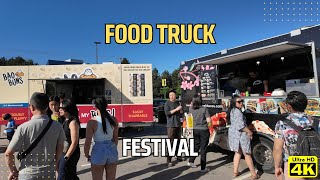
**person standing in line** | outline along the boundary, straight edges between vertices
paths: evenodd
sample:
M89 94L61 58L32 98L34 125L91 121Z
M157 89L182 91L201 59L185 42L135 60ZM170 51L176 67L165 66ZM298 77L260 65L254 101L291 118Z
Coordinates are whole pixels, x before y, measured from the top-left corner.
M190 106L189 113L191 113L193 117L193 126L194 124L193 131L193 135L194 141L195 147L194 145L195 151L193 152L199 152L200 149L201 159L201 172L206 172L210 170L206 167L206 160L207 148L209 141L210 133L208 127L208 125L211 121L210 115L207 108L201 106L202 103L201 98L199 95L195 95L192 100L192 106ZM197 157L190 157L189 159L188 166L195 168L194 162L196 158Z
M3 117L3 119L8 121L7 126L5 130L6 134L7 134L7 138L9 141L9 143L12 139L13 135L14 135L16 126L15 121L12 117L11 114L7 113L9 114L5 114Z
M17 129L5 153L6 162L9 168L10 173L8 177L9 180L16 179L22 180L29 179L41 179L56 180L56 172L59 167L58 163L63 151L63 143L66 138L62 127L59 122L53 121L49 129L41 139L35 148L34 147L30 153L26 155L23 160L22 158L18 173L15 162L14 152L21 152L27 149L39 136L50 121L47 112L49 101L47 94L35 92L32 96L30 100L29 108L33 116L30 120L20 125Z
M118 160L118 153L117 149L118 141L118 123L116 119L108 113L106 109L108 104L105 98L100 97L93 100L93 103L97 113L97 116L96 116L88 122L86 130L86 138L84 146L84 152L85 156L91 163L92 176L93 180L102 180L104 171L106 172L106 179L114 180L116 177L116 171ZM91 153L91 157L89 154L92 138L94 139L94 144Z
M233 160L234 168L233 172L233 176L235 177L239 176L238 168L239 168L240 161L242 154L244 154L246 163L250 170L251 174L251 179L258 179L260 178L258 174L256 172L253 163L251 155L251 141L253 134L248 128L246 124L246 119L241 110L243 107L243 99L236 95L235 94L231 100L230 109L228 113L228 117L230 117L231 125L228 131L228 136L229 144L231 151L234 151L235 153Z
M52 120L59 121L59 112L60 98L57 96L50 96L49 99L49 104L48 115Z
M63 128L66 136L66 140L64 144L64 156L61 157L60 162L59 175L58 180L74 180L79 179L77 175L77 164L79 160L80 156L79 140L79 136L80 122L78 116L78 110L75 104L71 101L66 99L61 102L59 111L61 118L62 116Z
M177 157L178 162L179 161L182 161L182 158L177 156L181 135L181 123L180 119L182 112L183 114L182 107L179 102L176 101L176 92L173 90L172 89L169 93L169 101L166 102L164 106L164 111L166 115L167 121L167 130L168 138L170 139L171 143L172 146L173 144L174 139L177 139L178 141L176 150L175 154ZM172 157L168 155L167 156L167 163L168 167L171 167L172 165L172 161L171 163Z

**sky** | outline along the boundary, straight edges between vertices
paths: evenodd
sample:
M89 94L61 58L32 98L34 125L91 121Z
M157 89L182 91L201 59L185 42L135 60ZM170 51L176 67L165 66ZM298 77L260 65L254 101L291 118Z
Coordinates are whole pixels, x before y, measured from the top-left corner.
M318 1L314 0L297 1L291 0L278 1L274 0L226 0L222 1L214 0L200 0L196 1L186 0L126 0L118 1L96 0L92 1L84 0L57 0L51 1L29 0L2 0L0 4L0 57L9 58L19 56L27 59L31 59L40 64L46 64L49 59L54 60L79 59L92 64L96 63L96 46L93 42L102 42L98 47L99 62L112 61L119 64L121 58L127 58L133 64L151 64L161 73L165 70L171 72L175 69L179 68L180 62L215 53L222 50L239 46L286 33L301 27L319 24L320 5ZM191 24L216 24L213 34L217 44L159 44L159 35L155 25L160 23ZM113 39L110 44L105 44L105 24L120 24L153 24L153 42L149 44L117 44Z

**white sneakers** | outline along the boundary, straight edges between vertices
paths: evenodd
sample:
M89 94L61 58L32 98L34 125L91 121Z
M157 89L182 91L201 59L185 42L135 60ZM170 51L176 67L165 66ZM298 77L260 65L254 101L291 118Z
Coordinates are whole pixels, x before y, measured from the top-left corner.
M193 163L188 162L187 165L192 168L196 168L197 166Z
M197 166L193 163L188 162L187 165L191 168L196 168ZM199 170L203 173L205 173L211 171L207 168L203 169L205 170Z
M203 169L205 170L201 170L202 173L205 173L211 171L207 168Z

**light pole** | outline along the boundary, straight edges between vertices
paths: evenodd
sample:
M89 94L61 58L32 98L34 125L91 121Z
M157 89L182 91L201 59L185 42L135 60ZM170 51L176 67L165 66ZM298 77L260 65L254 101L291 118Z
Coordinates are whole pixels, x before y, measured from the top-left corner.
M98 44L101 44L101 42L94 42L96 45L96 64L98 64Z

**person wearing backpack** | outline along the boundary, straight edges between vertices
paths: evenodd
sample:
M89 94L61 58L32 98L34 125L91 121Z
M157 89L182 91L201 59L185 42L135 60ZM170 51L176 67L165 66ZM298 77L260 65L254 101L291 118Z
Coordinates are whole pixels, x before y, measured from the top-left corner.
M289 114L285 119L278 121L275 127L275 137L274 142L273 153L275 169L275 175L277 179L284 179L289 180L288 173L288 160L289 156L296 156L300 155L309 156L307 155L320 157L320 139L318 131L319 131L319 120L312 117L304 113L308 103L307 97L304 93L297 91L289 92L285 101ZM282 159L284 164L284 169L282 169ZM298 178L293 178L296 180Z

